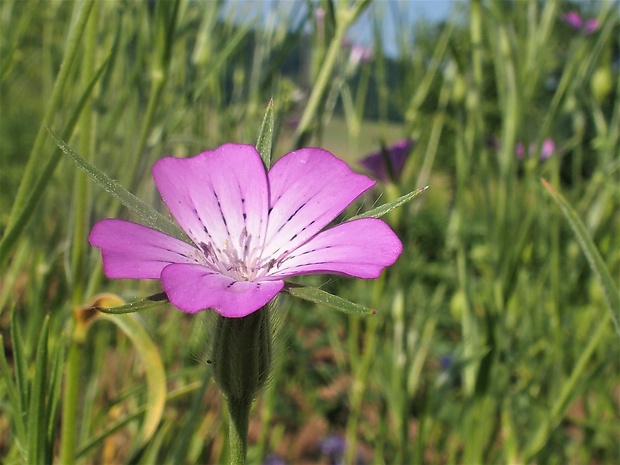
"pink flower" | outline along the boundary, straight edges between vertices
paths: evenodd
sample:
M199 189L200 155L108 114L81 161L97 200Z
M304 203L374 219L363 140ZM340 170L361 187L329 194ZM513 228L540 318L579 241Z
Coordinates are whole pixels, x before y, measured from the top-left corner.
M540 152L539 156L540 160L546 160L554 154L556 150L554 139L548 138L543 141ZM525 156L525 146L522 142L518 142L515 146L515 156L519 159L523 159ZM529 144L529 157L533 156L536 148L535 144Z
M594 33L599 27L599 22L596 18L592 18L587 20L583 29L585 34L588 35Z
M372 59L373 55L373 51L369 48L359 44L353 44L351 47L349 61L355 65L362 63L367 63Z
M540 159L545 160L552 156L555 151L555 144L553 140L554 139L548 138L543 141L543 143L541 149Z
M523 159L525 155L525 147L523 143L522 142L518 142L515 147L515 154L518 159Z
M580 14L576 11L568 11L564 16L564 20L567 24L575 29L581 29L583 25L583 20Z
M574 29L582 31L585 35L589 35L593 33L598 29L599 25L599 21L595 18L591 18L585 21L580 14L576 11L568 11L564 16L564 22Z
M402 252L402 244L386 223L379 219L367 218L346 222L322 231L339 214L360 195L374 185L374 181L351 170L348 165L325 150L314 148L301 149L285 155L267 172L255 147L241 144L227 144L191 158L164 158L155 163L152 171L156 186L172 215L194 244L189 244L148 227L118 219L104 219L94 226L89 237L90 244L101 249L105 275L112 278L159 279L171 303L183 311L193 313L210 307L225 317L243 317L261 308L282 290L285 278L310 273L332 273L362 278L377 278L385 267L392 265Z
M414 141L410 139L403 139L384 149L385 153L382 151L372 153L361 160L360 164L376 179L386 182L391 179L397 181L403 169L410 152L414 145ZM393 178L389 175L391 171ZM388 162L392 166L387 166Z

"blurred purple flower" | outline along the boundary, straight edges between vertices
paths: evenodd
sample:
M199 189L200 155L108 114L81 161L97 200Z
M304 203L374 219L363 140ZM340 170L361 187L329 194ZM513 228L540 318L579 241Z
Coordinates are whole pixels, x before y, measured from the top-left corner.
M518 142L515 147L515 154L518 159L523 159L525 155L525 147L523 143L522 142Z
M442 371L446 372L450 370L453 366L455 364L455 360L453 356L449 355L445 355L441 357L440 358L440 364Z
M394 181L398 180L408 157L415 143L413 139L404 139L398 141L394 144L379 151L371 153L360 161L361 165L376 179L386 182L390 180Z
M339 436L334 435L326 438L320 443L320 449L322 454L330 457L335 456L342 456L346 449L346 444L345 439Z
M284 278L313 273L331 273L363 278L377 278L384 268L394 263L402 251L402 243L386 223L379 219L367 218L345 222L323 231L328 224L359 196L375 184L373 180L352 171L348 165L328 152L318 148L305 148L287 154L266 171L258 151L252 145L226 144L213 151L207 151L190 158L162 158L153 166L153 176L157 187L172 215L191 240L191 244L142 225L118 219L105 219L94 225L89 237L90 244L101 249L104 272L108 278L159 279L171 303L182 311L192 313L209 308L228 318L244 317L264 306L284 288Z
M274 453L270 453L265 459L263 463L263 465L287 465L287 463L278 455Z
M329 465L344 465L344 458L347 447L345 439L336 435L332 435L321 441L320 446L321 454L327 458ZM365 465L366 461L361 453L357 452L355 463L357 465Z
M591 18L585 21L579 12L573 10L566 13L563 18L564 18L565 23L574 29L582 32L586 35L589 35L596 31L599 27L599 21L595 18Z

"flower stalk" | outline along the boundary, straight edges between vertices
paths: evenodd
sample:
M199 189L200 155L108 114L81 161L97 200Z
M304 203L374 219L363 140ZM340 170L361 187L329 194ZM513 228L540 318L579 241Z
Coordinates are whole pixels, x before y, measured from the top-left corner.
M231 465L245 464L247 449L247 439L249 416L253 400L265 384L270 372L271 362L271 338L268 305L243 318L232 318L218 317L215 331L212 355L214 366L214 379L226 398L229 412L229 440Z

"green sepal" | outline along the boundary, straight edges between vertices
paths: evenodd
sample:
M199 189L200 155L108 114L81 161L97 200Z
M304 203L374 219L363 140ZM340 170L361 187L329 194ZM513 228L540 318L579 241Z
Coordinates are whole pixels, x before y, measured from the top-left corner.
M325 306L345 313L357 315L372 315L376 313L376 310L351 302L345 299L314 287L308 287L294 283L286 283L282 291L295 297Z
M368 211L355 216L349 219L349 221L364 218L378 218L388 213L406 203L412 200L416 197L423 192L428 189L428 185L426 187L418 189L402 196L391 202L387 203Z
M123 305L112 307L107 307L95 306L89 308L107 314L126 314L141 311L168 302L167 295L163 292L161 293L155 294L140 300L133 301Z
M272 151L272 144L274 129L274 123L273 100L270 100L265 113L261 127L260 133L256 145L258 151L266 168L269 169L271 165Z
M73 150L57 135L49 128L47 128L53 138L60 149L71 158L71 160L91 178L94 182L121 202L127 208L142 218L147 225L164 233L187 242L188 240L184 233L176 224L134 195L113 179L83 158Z

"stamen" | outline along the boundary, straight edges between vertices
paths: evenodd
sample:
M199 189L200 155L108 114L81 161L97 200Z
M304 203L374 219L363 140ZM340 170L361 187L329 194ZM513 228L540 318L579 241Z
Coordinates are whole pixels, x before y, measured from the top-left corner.
M262 255L264 250L262 245L253 245L253 239L245 226L239 235L236 245L230 237L226 239L222 249L218 248L216 249L213 244L201 242L199 246L204 255L204 263L213 270L225 275L229 276L236 281L253 281L266 275L270 269L281 261L288 252L286 252L277 260L273 258L263 259Z

